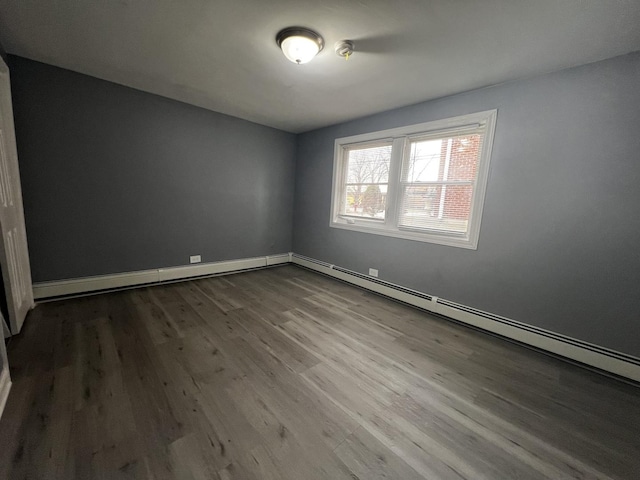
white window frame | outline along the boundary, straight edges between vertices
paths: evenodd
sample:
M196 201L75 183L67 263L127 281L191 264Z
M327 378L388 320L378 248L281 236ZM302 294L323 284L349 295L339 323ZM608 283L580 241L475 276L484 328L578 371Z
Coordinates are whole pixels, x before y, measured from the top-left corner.
M435 121L335 139L330 227L425 242L471 249L477 249L495 129L497 109ZM473 184L473 190L467 234L460 234L430 230L407 229L398 227L398 206L400 202L400 191L403 157L408 154L410 141L415 138L446 136L467 131L473 126L484 129L484 136L478 162L477 176ZM365 145L392 140L392 148L385 216L385 220L348 217L340 214L348 157L347 153L349 148L359 144Z

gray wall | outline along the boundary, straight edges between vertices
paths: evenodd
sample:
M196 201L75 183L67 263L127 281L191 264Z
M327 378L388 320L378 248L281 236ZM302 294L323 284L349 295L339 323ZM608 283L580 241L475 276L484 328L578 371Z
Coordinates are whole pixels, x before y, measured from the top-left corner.
M29 60L11 56L12 88L27 230L34 282L188 264L190 255L201 254L204 262L273 254L291 251L293 193L296 143L294 135Z
M640 54L636 53L581 67L394 110L299 136L294 217L294 252L366 273L369 267L379 268L380 278L450 300L635 355L640 357L640 87ZM340 137L438 119L495 108L499 109L495 141L478 250L476 251L329 228L334 139Z

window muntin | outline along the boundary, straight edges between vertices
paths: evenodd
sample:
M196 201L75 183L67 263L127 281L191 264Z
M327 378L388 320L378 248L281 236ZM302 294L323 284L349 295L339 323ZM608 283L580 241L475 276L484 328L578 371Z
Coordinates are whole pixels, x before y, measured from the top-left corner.
M496 116L496 110L336 140L331 226L366 232L475 249L477 244Z

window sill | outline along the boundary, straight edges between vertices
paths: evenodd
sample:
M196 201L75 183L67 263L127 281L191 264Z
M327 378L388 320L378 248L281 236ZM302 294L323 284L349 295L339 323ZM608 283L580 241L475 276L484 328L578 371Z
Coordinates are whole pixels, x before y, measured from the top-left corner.
M345 221L339 220L330 222L330 227L335 228L391 237L427 243L477 250L478 235L452 236L444 234L434 234L405 230L394 229L374 224L370 222L364 223L348 223Z

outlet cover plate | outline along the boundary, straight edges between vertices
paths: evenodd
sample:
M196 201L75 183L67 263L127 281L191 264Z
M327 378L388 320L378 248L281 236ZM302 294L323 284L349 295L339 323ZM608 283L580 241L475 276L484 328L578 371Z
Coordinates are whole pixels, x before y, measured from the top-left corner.
M378 277L378 269L369 268L369 275L373 277Z
M192 255L194 256L190 256L190 264L199 263L203 260L201 260L201 255Z

